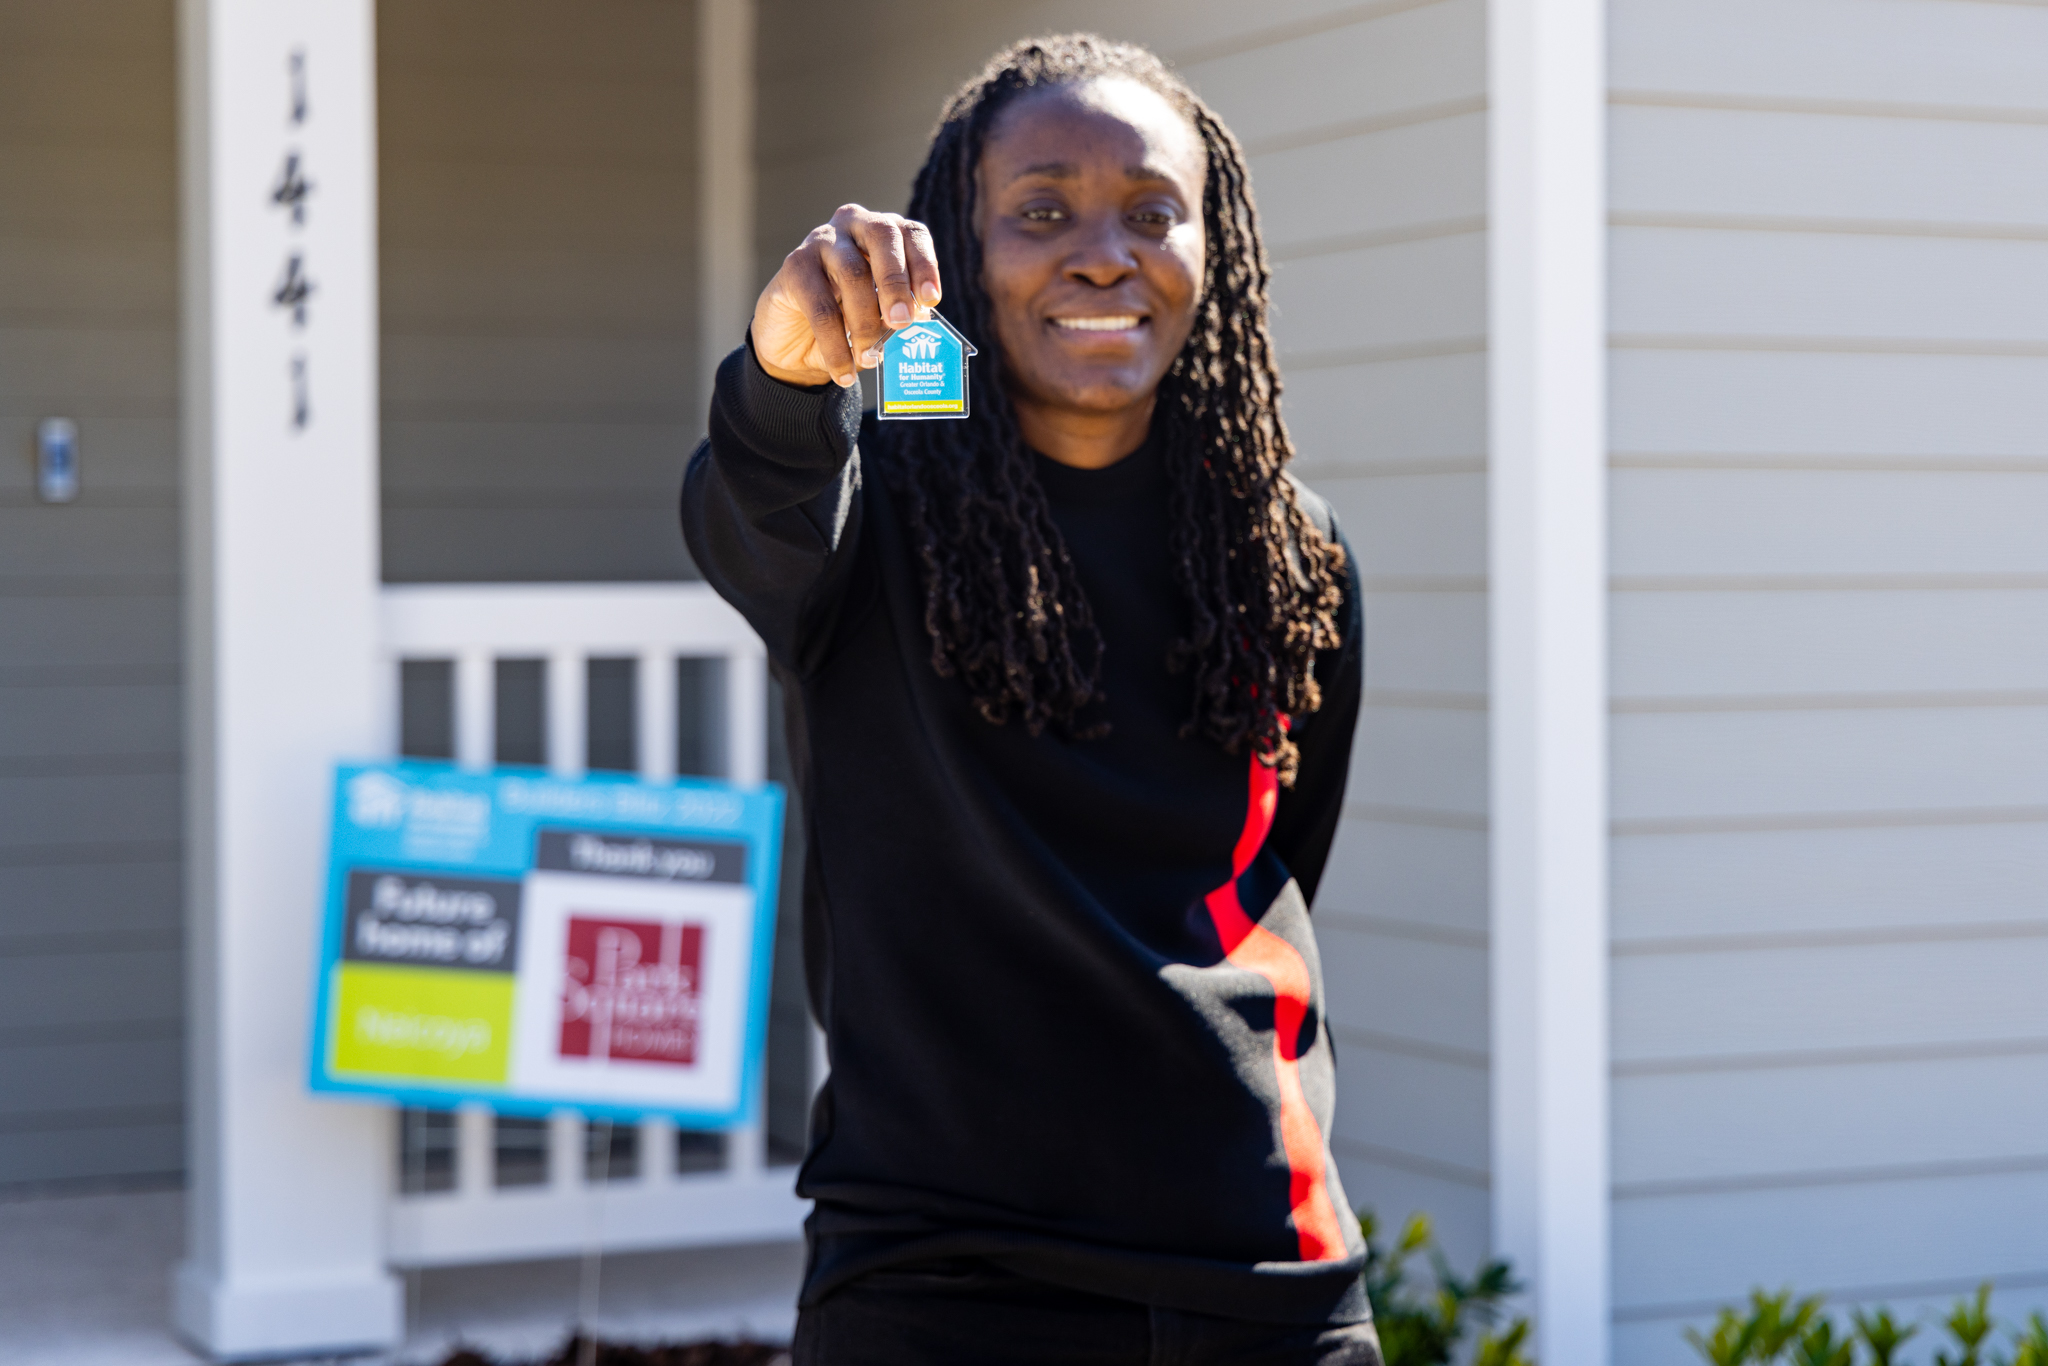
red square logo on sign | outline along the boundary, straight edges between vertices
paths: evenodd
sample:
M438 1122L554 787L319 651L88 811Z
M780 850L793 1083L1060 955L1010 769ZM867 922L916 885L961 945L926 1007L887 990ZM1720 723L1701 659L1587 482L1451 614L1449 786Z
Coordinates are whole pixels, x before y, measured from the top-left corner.
M574 915L569 919L559 1056L694 1065L699 1022L703 925Z

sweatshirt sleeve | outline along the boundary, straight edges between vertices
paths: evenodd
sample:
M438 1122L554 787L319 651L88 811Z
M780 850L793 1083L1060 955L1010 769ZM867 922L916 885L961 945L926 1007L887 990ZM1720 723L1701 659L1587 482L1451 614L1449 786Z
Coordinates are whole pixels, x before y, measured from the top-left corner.
M1296 879L1305 900L1312 905L1342 815L1354 734L1361 711L1364 631L1357 558L1331 516L1327 529L1345 550L1347 579L1342 617L1342 642L1338 650L1318 658L1316 671L1322 696L1321 708L1299 725L1296 735L1301 757L1295 785L1282 790L1269 845Z
M861 531L861 478L857 444L861 414L859 388L799 387L776 380L759 367L749 343L726 356L717 373L706 441L691 455L680 496L682 532L695 562L713 588L748 619L777 663L802 675L817 666L833 619L847 586Z

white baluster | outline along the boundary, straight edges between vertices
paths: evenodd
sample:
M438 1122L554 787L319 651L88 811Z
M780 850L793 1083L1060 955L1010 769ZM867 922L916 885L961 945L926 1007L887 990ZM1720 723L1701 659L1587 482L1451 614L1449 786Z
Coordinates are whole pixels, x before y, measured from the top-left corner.
M489 1199L494 1186L495 1138L494 1116L488 1108L480 1105L465 1105L456 1111L456 1194L463 1200Z
M664 1186L674 1182L676 1175L676 1129L673 1121L664 1116L653 1116L643 1120L639 1126L641 1150L640 1181L647 1186Z
M587 763L587 677L585 661L581 652L573 649L551 650L547 658L545 687L548 767L556 776L581 777Z
M460 651L455 660L455 759L466 769L484 769L494 764L496 740L494 658L486 647L470 647Z
M558 1194L573 1194L581 1191L585 1166L585 1122L579 1113L564 1111L552 1116L550 1122L548 1158L548 1186Z
M379 746L384 754L395 757L400 756L403 734L403 660L391 651L379 650L377 668L378 685L375 702L377 707L376 730Z
M656 648L639 651L636 690L638 766L640 777L651 782L666 782L675 776L677 752L677 712L676 661L672 651Z

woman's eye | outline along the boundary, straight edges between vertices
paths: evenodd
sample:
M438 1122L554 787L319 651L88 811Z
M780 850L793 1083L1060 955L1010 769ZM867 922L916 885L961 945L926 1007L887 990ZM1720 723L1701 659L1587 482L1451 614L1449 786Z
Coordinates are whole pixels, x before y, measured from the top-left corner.
M1020 216L1027 221L1036 222L1051 222L1064 221L1067 215L1059 208L1047 206L1035 206L1024 209Z

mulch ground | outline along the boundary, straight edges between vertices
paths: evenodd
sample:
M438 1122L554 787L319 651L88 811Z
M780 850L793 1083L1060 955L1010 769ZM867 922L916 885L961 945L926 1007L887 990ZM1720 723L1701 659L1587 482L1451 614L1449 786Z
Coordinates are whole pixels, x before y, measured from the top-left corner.
M705 1342L676 1345L638 1346L599 1342L595 1354L595 1366L789 1366L788 1348L750 1342ZM444 1359L439 1366L583 1366L583 1339L571 1338L554 1354L543 1361L524 1363L507 1362L469 1349L459 1350Z

